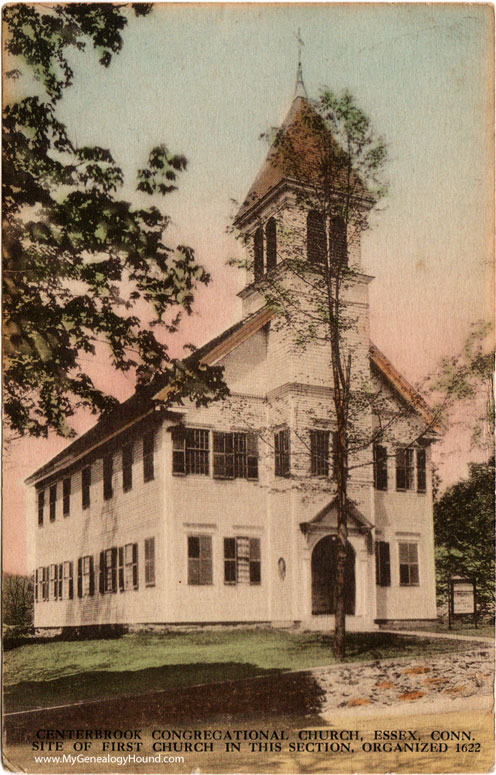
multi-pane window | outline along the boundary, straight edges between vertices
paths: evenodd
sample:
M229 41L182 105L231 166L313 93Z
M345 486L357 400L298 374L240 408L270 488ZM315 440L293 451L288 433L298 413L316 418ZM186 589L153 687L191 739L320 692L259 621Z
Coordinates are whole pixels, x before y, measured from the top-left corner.
M100 564L99 587L101 593L117 592L117 556L118 554L117 547L113 547L101 552L100 553Z
M49 601L49 567L40 567L39 570L39 584L41 587L41 594L40 598L44 601Z
M378 444L374 444L373 450L374 460L374 485L377 490L387 490L388 488L387 448Z
M212 570L212 540L211 536L203 535L197 536L188 536L188 585L205 585L212 584L213 577Z
M58 567L56 564L52 564L49 566L50 598L56 601L58 598Z
M235 584L237 581L237 561L236 538L224 538L224 582L227 584Z
M49 494L49 517L51 522L55 521L56 515L57 488L57 484L55 484L50 487Z
M58 591L58 599L62 600L63 598L63 563L59 563L57 567L57 571Z
M92 596L94 593L94 561L92 556L85 556L78 559L78 597Z
M108 454L103 460L103 496L105 500L112 498L113 494L113 458L112 454Z
M419 584L418 544L414 543L399 543L399 559L400 585L409 586L415 586Z
M209 430L176 427L173 433L173 473L178 474L198 474L209 475Z
M323 216L318 211L312 210L308 213L307 220L307 258L310 263L317 264L326 262L326 233Z
M329 444L330 432L323 430L311 430L310 435L311 467L311 475L317 475L328 476L329 472Z
M138 547L137 543L131 543L119 548L118 552L119 560L119 590L122 591L138 588Z
M388 542L382 541L375 541L375 548L376 572L376 584L380 586L391 586L390 554L390 547Z
M230 479L234 479L234 452L233 433L213 432L213 474L215 478Z
M62 597L65 599L73 599L73 565L72 561L65 561L63 564L63 590Z
M40 527L43 526L44 520L45 492L42 491L38 493L38 524Z
M155 583L155 542L154 537L145 539L144 544L144 555L145 577L145 586L153 586Z
M262 228L260 225L257 229L254 235L254 241L253 245L254 253L254 270L255 280L256 280L262 277L264 273L264 237Z
M256 434L243 432L213 432L213 474L215 478L225 479L244 478L252 480L258 479L258 447Z
M82 471L82 506L83 510L89 508L90 504L91 473L91 466L86 466Z
M240 583L259 584L261 581L261 565L260 542L260 538L237 537L235 538L224 538L224 580L226 584L235 584Z
M185 439L186 473L195 474L204 474L208 475L209 471L209 433L207 430L195 429L187 429Z
M144 483L154 479L154 431L151 429L146 432L143 437L143 471Z
M396 453L396 489L404 491L413 489L414 483L414 465L413 448L399 448Z
M71 478L69 477L63 480L63 516L65 517L69 516L70 512L70 507L71 485Z
M122 450L122 471L123 491L126 492L132 489L132 477L133 455L133 447L132 443L127 443Z
M275 433L274 438L275 462L275 476L289 476L290 472L290 464L289 429L285 428Z
M421 448L416 450L417 474L417 492L426 492L426 452L424 448Z
M275 218L270 218L267 223L265 230L266 240L266 268L268 272L277 266L277 228Z

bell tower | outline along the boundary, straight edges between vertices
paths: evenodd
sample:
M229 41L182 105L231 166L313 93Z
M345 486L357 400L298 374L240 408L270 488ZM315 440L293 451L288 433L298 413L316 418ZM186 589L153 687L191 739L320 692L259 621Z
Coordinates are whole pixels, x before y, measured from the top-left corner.
M303 79L301 59L301 38L297 38L300 46L294 97L288 112L272 143L266 158L235 218L234 223L242 238L247 266L245 287L239 293L243 303L243 318L265 305L264 281L288 259L307 257L309 261L317 260L320 249L326 250L331 230L338 231L337 223L326 225L312 203L312 190L317 192L320 172L318 168L323 136L321 119L306 91ZM347 261L357 272L361 272L360 234L347 234L346 226L342 224L338 240L347 253ZM283 150L283 145L290 148L289 161ZM337 145L330 132L326 129L329 141Z

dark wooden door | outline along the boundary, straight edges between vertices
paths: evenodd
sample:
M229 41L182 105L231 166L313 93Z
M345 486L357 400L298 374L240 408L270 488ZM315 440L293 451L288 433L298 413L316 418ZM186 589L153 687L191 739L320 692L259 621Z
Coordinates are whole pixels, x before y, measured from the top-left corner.
M311 563L312 583L312 615L335 614L335 584L337 545L335 536L326 536L317 543L313 551ZM348 542L348 547L346 571L346 614L353 615L355 610L355 576L354 567L355 561L354 550Z

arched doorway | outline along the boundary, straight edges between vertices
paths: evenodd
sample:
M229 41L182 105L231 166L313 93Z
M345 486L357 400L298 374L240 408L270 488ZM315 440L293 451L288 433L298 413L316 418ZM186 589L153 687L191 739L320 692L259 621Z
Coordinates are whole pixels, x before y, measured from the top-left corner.
M337 562L337 540L335 536L324 536L313 549L311 562L312 584L312 615L335 614L335 581ZM347 558L345 576L345 613L352 616L355 612L355 553L349 541L347 547Z

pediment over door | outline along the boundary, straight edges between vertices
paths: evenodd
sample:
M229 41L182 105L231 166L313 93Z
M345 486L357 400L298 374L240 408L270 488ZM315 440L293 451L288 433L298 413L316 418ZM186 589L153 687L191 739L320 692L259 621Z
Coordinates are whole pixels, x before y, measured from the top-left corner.
M303 534L307 536L314 533L331 534L337 533L337 513L336 496L314 516L311 520L300 523L300 528ZM364 534L372 532L373 525L351 501L347 504L348 522L348 531L351 533L360 533Z

